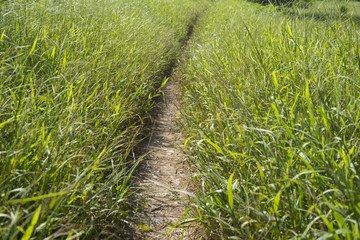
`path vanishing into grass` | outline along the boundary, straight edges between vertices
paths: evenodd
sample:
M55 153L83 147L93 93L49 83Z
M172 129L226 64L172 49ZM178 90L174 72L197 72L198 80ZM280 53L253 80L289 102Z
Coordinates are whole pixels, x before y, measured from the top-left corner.
M360 2L337 0L181 0L42 0L0 1L0 240L61 239L187 239L360 239ZM287 6L263 5L255 2L292 2Z
M163 96L161 97L152 115L153 119L153 124L151 128L151 133L144 150L148 155L139 167L138 171L140 194L145 200L146 204L140 217L143 225L140 227L145 230L142 237L145 239L192 239L196 234L189 228L184 225L179 226L187 217L186 203L187 195L176 190L183 190L190 191L191 185L191 174L186 163L186 159L181 150L184 141L178 123L180 115L181 96L180 89L181 74L179 73L178 68L181 63L179 59L173 67L168 81L163 89ZM197 16L188 27L188 37L183 47L183 52L185 51L193 33L193 28L197 21Z

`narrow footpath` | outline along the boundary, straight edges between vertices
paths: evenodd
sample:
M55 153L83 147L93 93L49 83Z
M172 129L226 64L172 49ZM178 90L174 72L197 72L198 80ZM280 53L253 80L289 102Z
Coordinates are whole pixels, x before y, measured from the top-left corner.
M144 207L145 214L143 223L153 231L144 231L144 239L180 239L183 234L185 239L191 239L188 232L181 229L172 229L171 225L175 226L180 218L185 214L186 209L184 200L189 197L184 194L180 194L173 190L178 189L188 190L191 179L184 156L181 152L179 145L183 144L183 140L176 122L179 112L178 107L178 98L177 94L178 90L174 79L170 79L164 90L166 99L159 104L154 122L153 132L150 142L148 146L149 154L143 162L141 169L142 173L140 185L142 197L146 200L148 207Z
M186 219L186 203L187 195L175 190L180 190L191 191L190 188L192 182L186 159L181 150L184 141L177 123L180 116L181 93L180 78L180 74L177 68L180 63L180 59L172 71L171 75L163 90L165 98L158 102L157 106L152 115L153 121L152 132L148 143L145 150L148 154L138 168L138 172L140 195L146 202L147 206L143 206L143 211L142 216L140 216L142 224L151 229L141 233L141 239L151 240L152 239L156 240L171 239L175 240L184 239L195 239L195 233L192 228L183 226L176 226ZM188 32L188 43L191 38L194 26L190 26ZM182 50L186 50L186 43Z

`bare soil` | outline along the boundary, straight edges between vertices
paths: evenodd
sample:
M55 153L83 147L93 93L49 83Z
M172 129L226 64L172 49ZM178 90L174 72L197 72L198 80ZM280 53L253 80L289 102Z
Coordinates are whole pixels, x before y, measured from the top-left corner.
M186 199L189 197L185 194L181 193L175 190L183 190L190 191L191 182L191 177L185 157L181 151L181 147L184 141L177 123L180 112L179 110L180 102L180 84L177 78L173 75L166 84L163 90L165 97L158 105L153 116L154 123L152 129L152 133L146 148L149 153L139 167L138 171L140 194L145 199L147 206L145 204L141 222L152 230L150 231L143 231L141 239L193 239L194 235L190 228L183 228L177 225L186 219Z
M133 233L133 239L159 240L168 239L174 240L185 239L185 240L198 239L200 234L199 228L182 224L189 216L186 209L187 200L190 196L178 190L190 191L195 187L192 181L191 172L182 151L184 140L178 125L180 119L181 93L181 77L179 67L183 62L179 60L177 63L171 64L168 81L162 90L165 96L157 100L156 106L151 115L153 119L150 136L146 143L141 144L141 154L147 154L137 168L135 175L138 179L137 186L139 190L138 195L144 200L138 216L138 223L144 225L139 227L141 233ZM196 16L188 27L188 31L187 38L182 49L183 53L180 58L183 59L188 45L193 35L193 30L199 16Z

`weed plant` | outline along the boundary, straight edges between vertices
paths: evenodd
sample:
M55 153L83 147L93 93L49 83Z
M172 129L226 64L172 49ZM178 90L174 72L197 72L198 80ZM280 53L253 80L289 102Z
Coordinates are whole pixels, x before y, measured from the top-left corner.
M197 177L200 186L197 195L192 198L196 217L188 221L197 221L205 225L208 231L217 239L359 239L360 205L360 101L360 63L359 30L356 24L350 20L337 17L328 22L302 16L290 17L274 9L242 1L216 1L211 10L201 20L195 32L194 44L189 50L184 69L184 89L186 105L184 112L184 130L188 136L184 146L192 163L197 168Z
M0 3L0 197L0 239L29 239L34 237L38 239L81 238L100 238L120 236L123 230L122 226L130 221L129 197L132 193L128 183L138 159L133 158L132 148L138 143L145 119L153 105L152 99L161 83L170 63L176 59L182 43L186 38L187 25L195 15L197 2L187 0L183 1L127 0L38 0L34 1L8 0Z

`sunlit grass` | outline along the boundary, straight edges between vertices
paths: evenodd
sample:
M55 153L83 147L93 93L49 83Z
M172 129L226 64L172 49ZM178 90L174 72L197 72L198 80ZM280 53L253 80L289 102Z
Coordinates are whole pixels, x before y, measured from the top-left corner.
M184 129L189 138L186 145L189 158L198 170L199 192L193 203L196 220L204 224L210 233L220 239L289 239L310 239L314 238L349 239L359 239L360 199L359 154L360 134L359 32L357 25L350 20L336 17L324 22L313 18L290 17L272 7L265 7L242 1L219 1L200 22L195 35L194 43L188 54L187 63L184 68L186 105L184 112Z
M113 234L121 234L123 225L129 223L131 210L129 180L138 160L133 158L132 148L138 143L144 122L153 106L152 99L161 83L170 62L175 60L186 37L187 25L195 15L197 3L192 1L114 0L65 0L13 1L1 1L0 8L0 171L0 234L2 239L27 239L31 236L57 238L69 236L107 237Z
M326 1L311 1L303 7L298 7L283 9L285 14L290 14L297 17L305 17L309 19L313 19L323 21L328 21L328 25L333 23L334 19L340 19L341 21L345 21L350 19L356 24L360 23L360 1L336 0L328 0Z
M198 174L199 192L193 199L194 220L203 223L213 237L239 239L309 239L314 238L359 239L360 199L359 155L360 138L360 87L359 78L360 56L357 12L358 2L316 2L309 9L265 7L243 1L216 1L196 27L194 41L188 52L184 69L184 132L189 136L185 148ZM59 238L104 238L123 234L123 226L132 222L129 181L139 159L134 158L133 149L139 141L145 121L154 105L152 100L178 54L186 36L188 24L201 9L202 1L114 0L19 1L9 0L0 3L0 234L2 239Z

